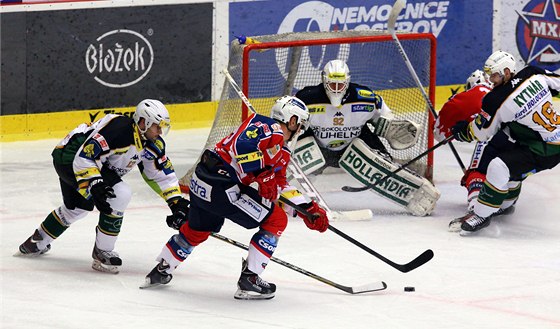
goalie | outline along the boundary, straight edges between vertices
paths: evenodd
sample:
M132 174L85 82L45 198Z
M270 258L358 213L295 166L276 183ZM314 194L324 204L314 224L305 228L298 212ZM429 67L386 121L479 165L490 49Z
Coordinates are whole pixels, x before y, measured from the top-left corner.
M326 64L322 73L322 84L305 87L295 95L306 104L310 113L310 127L300 136L294 157L306 174L320 173L327 167L341 167L354 178L367 185L375 182L363 170L349 163L362 156L374 169L375 179L381 179L389 171L393 171L399 168L379 138L383 137L394 150L408 149L417 143L420 133L420 126L412 121L395 119L391 110L380 96L367 87L350 82L350 73L347 64L341 60L332 60ZM413 214L421 216L429 214L435 206L439 193L429 181L408 170L404 170L391 179L372 189L381 195L404 206ZM393 191L395 182L403 180L407 183ZM357 152L352 154L352 149Z

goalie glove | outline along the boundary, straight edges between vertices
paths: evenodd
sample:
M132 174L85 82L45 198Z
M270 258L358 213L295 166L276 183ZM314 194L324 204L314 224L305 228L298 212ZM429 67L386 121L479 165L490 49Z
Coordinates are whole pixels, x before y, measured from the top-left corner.
M308 228L312 230L316 230L322 233L326 231L329 226L329 222L326 211L319 206L314 200L306 204L300 204L299 206L306 210L307 214L302 213L296 210L298 216L302 218L305 224Z
M420 135L420 126L417 124L409 120L397 120L381 116L376 121L372 122L375 128L375 133L380 137L385 138L391 147L396 150L400 150L410 148L416 144Z

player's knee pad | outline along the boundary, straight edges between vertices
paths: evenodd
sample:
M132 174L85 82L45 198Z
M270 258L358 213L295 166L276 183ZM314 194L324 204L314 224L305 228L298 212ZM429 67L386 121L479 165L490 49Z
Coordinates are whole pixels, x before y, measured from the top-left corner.
M384 177L400 168L397 165L385 158L378 152L369 148L364 142L356 137L347 148L340 160L339 164L348 174L362 184L370 186L372 190L381 196L404 207L414 215L419 216L429 215L435 207L436 203L440 196L440 193L434 185L425 178L414 173L405 168L387 179Z
M110 205L113 210L112 215L118 216L122 217L131 199L132 195L132 191L129 185L122 180L113 186L114 193L116 197L114 198L107 199L107 201Z
M298 140L297 145L292 158L301 168L305 174L310 174L322 168L326 163L323 155L318 145L315 140L313 136L309 136L302 139Z
M180 233L189 244L193 246L197 246L207 240L211 232L207 231L199 231L195 230L190 227L190 226L187 221L187 225L182 225L180 229Z
M510 177L510 171L506 163L502 159L498 158L494 158L489 164L487 170L486 181L493 186L501 190L506 190Z
M272 213L270 215L260 226L261 229L272 233L278 236L281 236L287 225L288 219L286 213L282 208L278 206L274 206Z

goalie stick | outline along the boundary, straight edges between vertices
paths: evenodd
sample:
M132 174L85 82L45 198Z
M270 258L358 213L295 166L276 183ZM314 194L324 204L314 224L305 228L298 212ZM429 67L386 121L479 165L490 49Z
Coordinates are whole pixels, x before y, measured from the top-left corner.
M404 273L411 271L421 266L429 261L433 258L434 254L431 249L426 250L421 254L411 261L405 264L399 264L392 261L368 247L353 238L329 224L328 229L365 251L381 260L392 267ZM314 216L301 207L292 202L286 198L280 195L279 201L285 203L299 212L312 219Z
M438 116L432 103L423 87L421 82L406 53L396 34L395 27L398 16L401 11L405 8L406 4L406 0L396 0L393 6L388 19L388 30L396 44L399 51L409 71L416 83L421 93L427 104L430 111L434 118L437 118ZM465 172L466 168L461 159L456 149L450 140L448 144L452 152L463 172Z
M337 211L332 211L328 206L323 198L307 178L297 163L291 160L288 166L293 176L301 187L301 188L305 190L307 195L318 202L322 208L326 210L332 220L337 221L344 219L359 220L370 220L373 216L371 209L367 209L341 212ZM237 83L230 74L227 69L223 69L222 72L234 90L243 102L252 113L256 113L255 109L250 102Z
M270 260L274 262L297 272L326 284L350 294L358 294L370 292L380 291L386 289L387 287L386 283L382 281L375 282L355 287L341 285L325 278L308 271L297 266L272 256ZM230 244L235 246L241 249L248 250L248 246L230 238L221 235L217 233L211 233L212 237Z
M343 186L341 190L348 192L359 192L374 188L376 186L381 184L390 178L394 176L399 172L407 167L419 159L443 145L449 142L453 138L453 134L442 141L420 154L414 158L403 164L397 169L389 173L381 179L379 179L371 184L367 185L363 187L359 187Z

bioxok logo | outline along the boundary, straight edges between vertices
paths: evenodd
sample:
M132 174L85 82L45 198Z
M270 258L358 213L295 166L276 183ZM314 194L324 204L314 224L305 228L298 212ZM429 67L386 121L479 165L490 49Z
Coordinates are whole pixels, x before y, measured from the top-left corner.
M152 46L146 38L135 31L123 29L118 29L106 33L97 38L95 43L89 45L85 54L85 60L86 68L96 81L105 86L112 88L124 88L135 84L142 80L149 72L152 66L154 58L154 54Z

